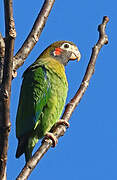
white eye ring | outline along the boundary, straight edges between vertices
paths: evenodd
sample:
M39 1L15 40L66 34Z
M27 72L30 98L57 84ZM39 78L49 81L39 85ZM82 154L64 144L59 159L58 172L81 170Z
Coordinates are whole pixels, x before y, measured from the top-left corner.
M67 52L70 48L72 46L68 43L63 43L61 47L60 48L64 50L67 50Z

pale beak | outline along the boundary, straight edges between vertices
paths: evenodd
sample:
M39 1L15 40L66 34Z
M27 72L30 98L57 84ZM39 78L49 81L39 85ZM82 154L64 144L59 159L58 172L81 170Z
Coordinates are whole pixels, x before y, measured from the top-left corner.
M79 61L81 57L81 55L77 47L73 46L72 53L70 59L71 60L75 60L76 58L78 62Z

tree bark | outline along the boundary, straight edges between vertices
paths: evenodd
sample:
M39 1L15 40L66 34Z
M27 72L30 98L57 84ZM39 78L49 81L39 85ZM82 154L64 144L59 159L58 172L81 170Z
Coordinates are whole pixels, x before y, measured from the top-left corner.
M3 69L4 63L5 49L5 43L3 38L0 32L0 86L1 86L3 75Z

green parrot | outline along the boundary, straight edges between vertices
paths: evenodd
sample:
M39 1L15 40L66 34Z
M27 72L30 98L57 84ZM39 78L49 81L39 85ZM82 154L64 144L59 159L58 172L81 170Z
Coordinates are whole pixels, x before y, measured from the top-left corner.
M76 45L69 41L57 41L52 44L44 50L34 63L25 71L23 75L23 79L20 96L19 103L16 120L16 136L18 139L18 145L16 153L16 158L19 158L24 152L25 156L26 162L30 159L34 147L38 141L40 139L46 135L50 130L55 123L59 121L63 109L65 104L68 90L68 83L66 78L64 65L65 67L69 61L69 60L73 60L78 59L79 62L81 56L79 51Z

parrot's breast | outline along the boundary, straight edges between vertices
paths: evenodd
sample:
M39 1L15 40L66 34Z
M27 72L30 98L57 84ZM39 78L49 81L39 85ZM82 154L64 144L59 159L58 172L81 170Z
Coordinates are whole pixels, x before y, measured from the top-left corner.
M37 126L39 133L40 137L39 138L43 137L60 118L61 115L65 104L68 90L68 85L65 73L65 70L63 65L55 61L55 62L52 61L51 63L47 64L46 69L46 74L47 78L50 83L50 96L48 100L46 105L43 110L43 114L40 118L40 123L38 127Z

